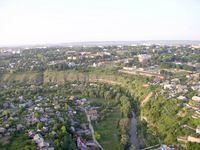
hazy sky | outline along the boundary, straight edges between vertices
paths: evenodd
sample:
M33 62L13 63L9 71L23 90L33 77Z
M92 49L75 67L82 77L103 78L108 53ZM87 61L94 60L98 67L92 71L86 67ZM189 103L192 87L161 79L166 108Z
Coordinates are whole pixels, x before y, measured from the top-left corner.
M19 44L50 43L75 42L78 41L104 41L149 40L200 40L200 0L0 0L0 45Z

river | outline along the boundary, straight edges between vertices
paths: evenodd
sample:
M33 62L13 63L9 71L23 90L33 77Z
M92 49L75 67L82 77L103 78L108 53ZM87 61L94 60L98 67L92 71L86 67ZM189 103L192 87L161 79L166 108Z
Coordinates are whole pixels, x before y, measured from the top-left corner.
M135 146L135 150L139 150L139 144L137 136L137 122L136 115L134 111L132 111L132 117L130 121L130 127L129 131L130 137L130 143L134 145Z

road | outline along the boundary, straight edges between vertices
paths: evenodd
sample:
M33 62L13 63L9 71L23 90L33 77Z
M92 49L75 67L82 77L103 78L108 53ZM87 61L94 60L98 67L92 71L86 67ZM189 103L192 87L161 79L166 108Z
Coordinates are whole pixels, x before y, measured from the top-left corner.
M105 150L103 148L96 139L94 132L94 129L91 122L90 116L88 114L87 110L85 108L81 107L82 111L83 109L85 113L86 114L89 125L89 127L91 131L93 140L96 144L101 150Z
M144 106L150 99L153 95L153 92L151 92L145 97L146 98L142 101L141 106Z
M135 150L139 150L139 144L137 136L137 123L136 116L133 110L132 112L132 118L131 119L129 132L130 136L130 143L134 145L135 146Z

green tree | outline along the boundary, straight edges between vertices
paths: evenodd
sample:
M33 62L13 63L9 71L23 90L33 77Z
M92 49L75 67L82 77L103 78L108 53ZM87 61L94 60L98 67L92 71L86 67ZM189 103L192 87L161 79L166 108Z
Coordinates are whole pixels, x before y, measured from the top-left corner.
M129 124L129 119L127 118L122 118L119 123L119 127L120 127L121 134L126 134L127 132L127 131Z
M95 137L98 141L101 137L101 135L97 132L95 132Z
M128 117L129 114L131 109L131 105L128 99L128 97L124 96L123 95L120 99L121 105L120 109L122 113L122 114L124 117Z
M59 124L57 123L56 122L53 126L53 130L55 131L58 130Z
M67 131L65 126L62 126L61 128L61 132L64 134L66 134Z
M60 143L58 139L57 138L54 142L54 144L58 149L60 147Z
M123 135L122 133L120 142L122 145L126 145L128 142L128 135L124 134Z
M132 144L131 143L130 150L135 150L135 146Z
M37 129L41 129L43 126L44 125L40 122L38 122L37 125Z

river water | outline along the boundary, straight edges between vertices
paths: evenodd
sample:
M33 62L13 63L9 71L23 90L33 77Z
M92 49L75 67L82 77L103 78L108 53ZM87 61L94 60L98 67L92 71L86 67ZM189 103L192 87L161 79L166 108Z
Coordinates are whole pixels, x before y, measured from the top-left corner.
M137 136L137 122L136 115L134 111L132 111L132 117L130 121L130 127L129 131L130 137L130 143L134 145L135 146L135 150L139 150L139 144Z

